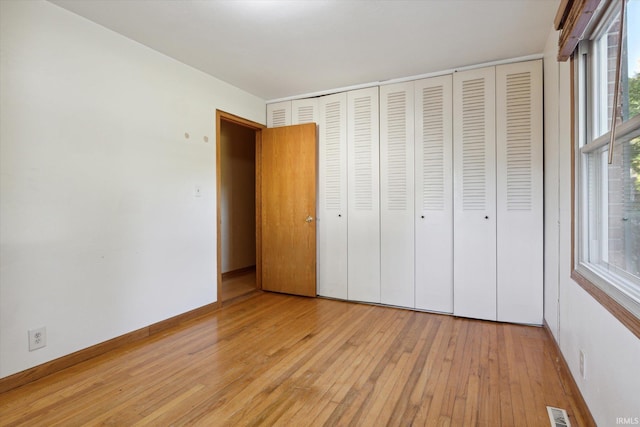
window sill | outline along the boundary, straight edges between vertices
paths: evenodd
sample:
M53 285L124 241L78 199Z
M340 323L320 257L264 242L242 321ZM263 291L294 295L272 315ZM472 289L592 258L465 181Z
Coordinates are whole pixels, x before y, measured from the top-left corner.
M636 337L640 339L640 318L630 310L615 299L586 277L589 271L582 272L574 269L571 274L571 278L575 281L618 320L633 333Z

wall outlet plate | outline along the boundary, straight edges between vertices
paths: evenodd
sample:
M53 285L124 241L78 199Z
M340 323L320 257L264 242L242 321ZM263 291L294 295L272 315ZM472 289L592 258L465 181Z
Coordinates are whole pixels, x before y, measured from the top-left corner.
M39 327L41 328L33 329L28 331L29 343L29 351L33 351L37 349L42 348L46 346L46 327Z
M584 351L581 349L579 352L579 364L580 374L583 379L586 379L586 364Z

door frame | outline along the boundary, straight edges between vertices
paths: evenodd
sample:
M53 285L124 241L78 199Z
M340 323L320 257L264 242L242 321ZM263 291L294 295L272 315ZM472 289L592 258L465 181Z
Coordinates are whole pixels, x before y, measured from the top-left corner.
M261 151L262 131L266 126L221 110L216 109L216 225L216 229L217 249L216 253L217 271L217 308L222 307L222 270L221 225L221 209L220 205L221 197L221 122L233 123L253 130L255 135L255 167L256 229L256 289L262 289L262 269L261 250L262 242L261 213L261 201L262 199L260 178L261 174Z

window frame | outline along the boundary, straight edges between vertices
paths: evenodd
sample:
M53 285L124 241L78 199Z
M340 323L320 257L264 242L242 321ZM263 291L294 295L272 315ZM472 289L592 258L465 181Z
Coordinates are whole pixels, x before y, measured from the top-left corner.
M592 210L588 199L596 192L607 191L606 179L607 168L598 167L596 184L590 187L589 182L592 178L588 171L588 163L597 153L606 154L611 129L594 138L592 137L605 118L597 106L602 105L603 96L607 104L607 94L602 94L602 85L596 84L601 71L598 54L603 49L597 41L606 36L606 30L617 11L616 2L611 2L604 7L598 15L597 23L590 32L591 36L584 39L579 45L571 59L572 95L572 151L573 200L572 213L572 270L571 277L640 339L640 288L631 274L625 278L625 274L616 275L589 259L593 248L588 241L593 231L598 232L600 241L609 233L604 221L589 221L589 215L605 215L609 205ZM617 125L616 134L616 141L630 140L640 135L640 115ZM608 196L596 196L597 200L607 199ZM613 155L622 155L620 150ZM597 230L599 223L602 229ZM603 124L608 128L607 121Z

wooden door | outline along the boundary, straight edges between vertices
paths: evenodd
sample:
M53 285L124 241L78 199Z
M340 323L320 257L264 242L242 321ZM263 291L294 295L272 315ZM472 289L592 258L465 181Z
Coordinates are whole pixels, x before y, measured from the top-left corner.
M261 220L262 242L261 248L262 264L262 290L316 297L316 124L307 124L262 130L261 157L261 171L260 175L262 199Z

